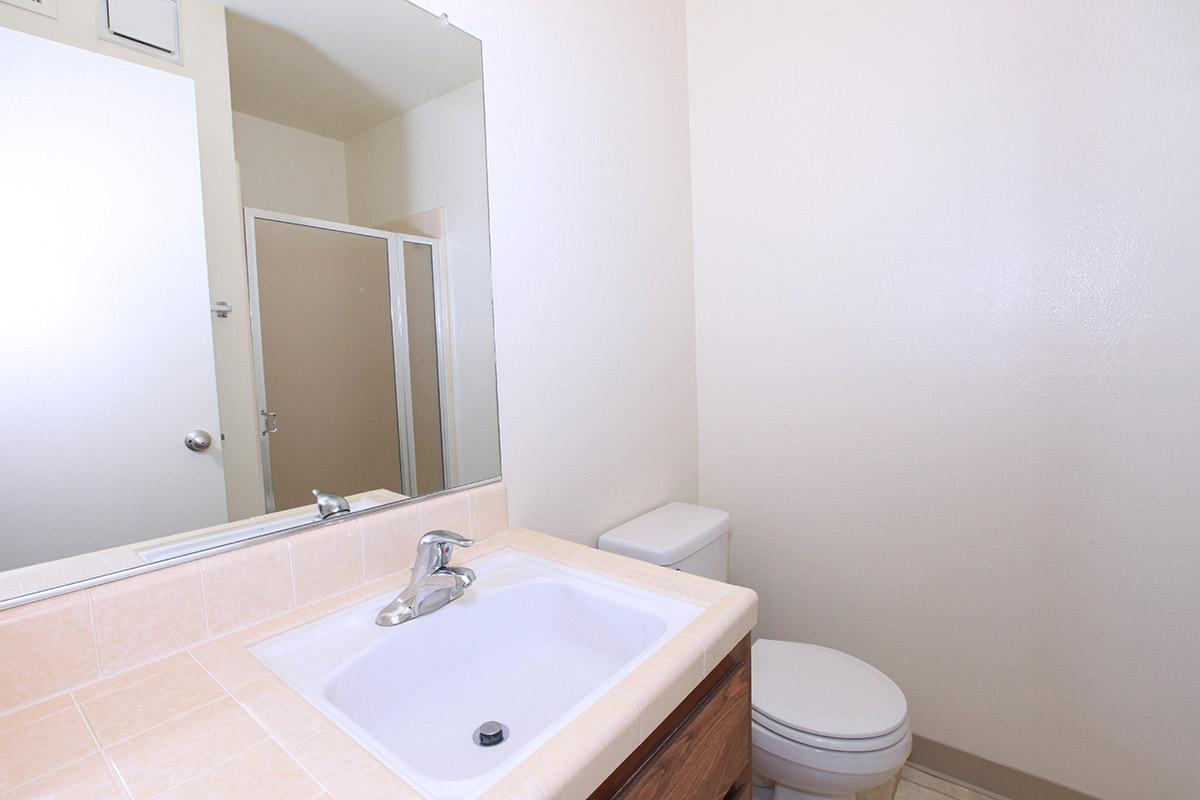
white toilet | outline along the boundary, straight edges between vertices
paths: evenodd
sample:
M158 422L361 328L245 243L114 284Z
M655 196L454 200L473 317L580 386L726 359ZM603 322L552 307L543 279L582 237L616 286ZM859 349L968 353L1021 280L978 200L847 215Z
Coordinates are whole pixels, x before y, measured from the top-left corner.
M895 683L874 667L839 651L808 644L761 639L752 648L752 740L756 800L852 800L855 793L883 783L900 769L911 751L912 740L904 695ZM729 514L720 510L681 503L670 503L602 534L599 548L721 581L727 580Z

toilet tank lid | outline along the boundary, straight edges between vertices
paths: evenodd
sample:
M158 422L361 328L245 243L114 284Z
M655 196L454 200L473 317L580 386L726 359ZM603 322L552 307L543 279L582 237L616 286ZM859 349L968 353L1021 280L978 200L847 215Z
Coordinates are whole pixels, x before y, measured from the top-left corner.
M631 520L602 534L599 539L600 549L666 566L674 564L692 555L730 531L730 515L726 511L680 502L671 502Z

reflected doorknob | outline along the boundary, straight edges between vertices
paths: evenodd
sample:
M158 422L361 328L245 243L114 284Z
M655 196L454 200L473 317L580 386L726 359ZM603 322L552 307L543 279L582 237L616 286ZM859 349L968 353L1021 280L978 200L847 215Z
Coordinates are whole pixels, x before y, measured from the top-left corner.
M184 442L187 448L195 452L202 452L208 449L211 445L213 440L212 436L209 432L199 429L187 432Z

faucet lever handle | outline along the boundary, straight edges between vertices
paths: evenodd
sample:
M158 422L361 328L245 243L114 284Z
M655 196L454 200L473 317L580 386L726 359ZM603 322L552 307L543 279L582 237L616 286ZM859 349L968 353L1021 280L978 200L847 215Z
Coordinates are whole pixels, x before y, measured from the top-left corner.
M323 520L339 514L348 513L351 509L348 501L343 497L314 487L312 494L316 499L318 510L318 520Z
M476 541L465 537L451 531L439 529L427 532L420 539L420 544L427 545L448 545L464 547L471 547Z
M449 563L454 546L469 547L476 543L472 540L448 530L434 530L426 533L420 538L417 550L417 556L412 573L417 579L443 568Z

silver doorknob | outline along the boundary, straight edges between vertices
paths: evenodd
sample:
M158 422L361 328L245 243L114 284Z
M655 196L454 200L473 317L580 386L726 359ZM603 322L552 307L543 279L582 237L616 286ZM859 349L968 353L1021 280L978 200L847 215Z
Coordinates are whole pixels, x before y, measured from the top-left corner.
M185 437L184 443L187 448L195 452L202 452L206 450L211 446L213 439L211 434L203 430L197 429L188 432Z

